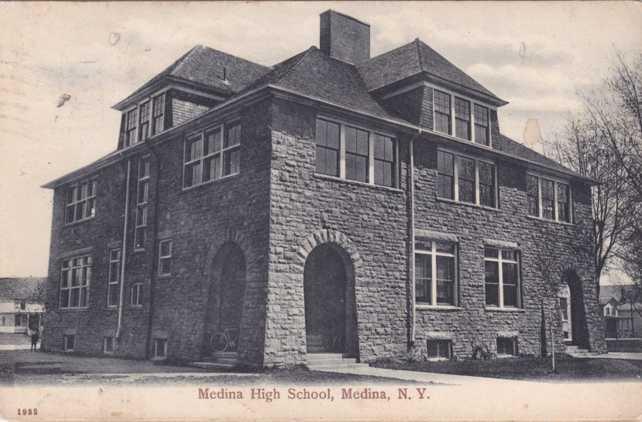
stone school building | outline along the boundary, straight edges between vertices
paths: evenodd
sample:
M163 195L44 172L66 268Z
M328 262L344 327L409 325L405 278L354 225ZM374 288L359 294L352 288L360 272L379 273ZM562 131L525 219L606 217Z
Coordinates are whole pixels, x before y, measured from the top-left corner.
M54 192L46 319L45 350L183 361L222 361L257 366L304 364L318 354L333 354L366 362L381 358L413 355L436 359L482 356L539 355L552 338L558 352L568 346L602 352L605 346L592 257L591 181L501 134L498 110L508 104L419 39L373 57L369 24L331 10L320 15L320 43L270 67L198 45L113 107L122 114L115 151L44 186Z

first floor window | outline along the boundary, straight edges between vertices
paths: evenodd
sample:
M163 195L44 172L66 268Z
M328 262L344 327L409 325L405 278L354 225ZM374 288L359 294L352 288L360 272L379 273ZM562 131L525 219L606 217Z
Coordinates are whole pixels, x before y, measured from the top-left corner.
M455 305L456 266L455 251L456 246L453 242L426 240L418 240L415 245L415 298L417 303L424 303L432 305Z
M64 335L63 338L63 350L67 352L69 352L74 351L75 343L75 335Z
M159 275L167 275L171 274L172 248L172 240L161 240L159 243L158 271Z
M69 188L66 193L65 208L65 223L69 224L78 221L80 221L94 217L96 212L96 181L92 180L79 183Z
M106 336L108 337L104 337L103 346L103 352L107 354L110 354L114 352L114 337Z
M143 283L136 283L132 285L131 289L130 300L130 304L133 306L142 306L143 302Z
M450 359L452 354L452 344L451 340L438 340L427 340L427 357L431 359Z
M517 307L521 306L520 289L519 259L517 251L512 249L502 249L490 247L486 247L484 260L485 268L485 285L486 305L500 307Z
M319 173L334 176L339 176L340 144L340 128L339 124L320 119L316 120L316 171Z
M497 337L497 355L512 355L514 356L518 354L517 343L517 337Z
M497 208L497 187L496 166L489 162L455 154L447 151L437 150L437 196L441 198L450 199L461 202Z
M119 302L119 287L121 263L121 249L111 249L109 256L109 270L108 283L107 306L111 307L113 306L117 306Z
M153 357L156 359L162 359L166 358L167 354L167 339L155 338L153 342Z
M527 184L528 214L532 216L555 221L572 223L571 190L569 184L562 182L531 174L527 174Z
M88 306L89 287L91 279L92 267L92 258L89 256L81 256L73 258L62 260L61 270L60 289L60 300L59 304L60 308L84 308Z

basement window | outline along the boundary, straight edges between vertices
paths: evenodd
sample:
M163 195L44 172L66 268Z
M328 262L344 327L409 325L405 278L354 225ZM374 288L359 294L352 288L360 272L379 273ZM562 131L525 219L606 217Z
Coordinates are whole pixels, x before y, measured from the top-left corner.
M167 339L155 338L153 342L153 359L157 360L164 359L167 357Z
M103 352L106 354L112 354L114 353L115 345L114 337L106 336L108 337L104 337L103 346Z
M63 338L63 351L68 352L72 352L74 351L75 343L75 335L64 335Z
M451 340L427 340L427 356L429 359L440 360L447 360L451 359L452 353L452 344Z
M502 356L517 356L518 352L517 341L517 337L497 337L497 355L501 357Z

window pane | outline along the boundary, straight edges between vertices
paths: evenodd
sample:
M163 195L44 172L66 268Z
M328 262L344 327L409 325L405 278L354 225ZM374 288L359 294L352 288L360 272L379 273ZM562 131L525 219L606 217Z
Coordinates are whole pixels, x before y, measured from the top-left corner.
M536 176L528 175L527 178L527 185L528 207L528 211L529 215L539 217L539 196L538 179Z
M499 269L499 263L490 261L485 261L485 282L486 304L498 306L499 304L499 293L498 289L499 287L499 277L498 273Z
M560 221L567 222L571 222L570 215L570 204L569 185L561 183L557 183L557 190L558 212L558 217Z
M430 303L432 301L431 296L431 281L432 275L431 256L423 254L415 254L415 288L416 300L419 302L426 302Z
M541 179L542 197L542 202L543 218L554 219L555 213L554 182L546 179Z
M470 139L470 103L466 100L459 98L455 98L455 107L456 129L455 133L457 137L465 139Z
M339 152L340 136L339 125L334 123L318 119L317 121L316 142L317 146L316 151L316 171L322 174L326 174L334 176L339 176Z
M241 132L241 128L240 124L236 124L236 125L228 127L227 131L227 135L224 141L224 146L225 148L236 145L240 145Z
M495 200L495 166L491 164L479 160L478 164L480 195L480 204L485 206L496 207Z
M454 199L454 158L453 154L441 151L438 151L437 156L438 178L438 196L443 198Z
M209 154L220 151L221 148L222 132L220 127L206 133L206 154Z
M235 174L239 172L240 153L240 149L238 147L231 150L225 151L223 155L223 175L228 175Z
M450 94L438 90L434 90L435 130L444 133L451 133L450 127L451 123L451 102Z
M437 268L437 304L455 304L453 299L454 275L455 272L454 267L454 258L452 257L436 256Z
M458 157L459 161L459 168L458 166L459 173L458 177L459 197L459 201L471 203L475 203L475 162L474 160L461 157Z

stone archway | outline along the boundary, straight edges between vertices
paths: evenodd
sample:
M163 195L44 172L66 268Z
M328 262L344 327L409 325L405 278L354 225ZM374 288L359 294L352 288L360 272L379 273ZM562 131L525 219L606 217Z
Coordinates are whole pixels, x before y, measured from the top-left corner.
M244 254L240 247L234 242L228 241L222 245L212 261L211 279L206 306L204 330L203 355L209 356L218 351L237 352L240 335L246 284L246 262Z
M355 283L356 276L359 272L362 261L352 242L342 233L331 230L322 230L309 236L298 250L298 256L303 268L303 279L305 310L306 344L308 353L341 353L347 356L358 357L358 340Z

